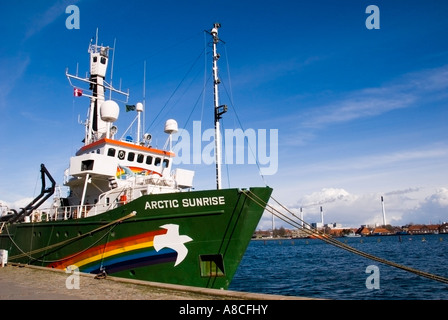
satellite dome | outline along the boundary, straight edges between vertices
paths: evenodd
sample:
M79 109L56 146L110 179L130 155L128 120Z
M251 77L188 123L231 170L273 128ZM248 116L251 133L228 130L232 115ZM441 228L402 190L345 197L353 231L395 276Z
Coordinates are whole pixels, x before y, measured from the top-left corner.
M138 112L142 112L143 110L143 104L139 102L136 104L136 111Z
M164 132L168 134L170 134L178 132L178 126L177 122L173 119L170 119L166 121L165 126Z
M114 122L118 119L119 113L119 108L118 104L114 101L110 100L107 100L102 103L100 107L100 111L101 117L102 120L108 122Z

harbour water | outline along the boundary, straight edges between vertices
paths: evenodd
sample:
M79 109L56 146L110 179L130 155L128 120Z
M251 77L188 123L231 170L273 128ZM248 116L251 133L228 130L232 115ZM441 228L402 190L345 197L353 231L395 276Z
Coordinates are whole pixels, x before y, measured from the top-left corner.
M423 277L417 274L371 260L324 242L318 239L288 239L276 240L252 240L229 289L241 291L298 296L339 300L448 300L448 284ZM448 234L376 236L356 238L338 238L338 240L366 253L415 269L448 278Z

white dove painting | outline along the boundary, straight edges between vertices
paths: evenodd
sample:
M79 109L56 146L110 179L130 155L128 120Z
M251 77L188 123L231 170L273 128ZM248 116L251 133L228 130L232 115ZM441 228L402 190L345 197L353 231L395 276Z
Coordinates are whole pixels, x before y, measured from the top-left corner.
M171 248L177 252L177 258L174 266L176 266L184 260L188 253L188 250L184 244L193 240L193 239L188 236L184 235L179 235L179 225L175 224L166 224L159 227L166 229L167 233L162 235L158 235L154 237L153 244L154 248L157 252L164 248Z

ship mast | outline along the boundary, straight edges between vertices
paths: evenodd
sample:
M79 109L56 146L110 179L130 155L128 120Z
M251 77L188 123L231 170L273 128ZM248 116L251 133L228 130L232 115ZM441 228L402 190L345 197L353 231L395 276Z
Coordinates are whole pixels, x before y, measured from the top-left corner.
M213 61L214 95L214 103L215 139L215 151L216 173L216 185L217 189L221 189L221 163L222 159L221 152L221 144L220 121L221 117L227 110L227 105L219 105L219 95L218 86L220 82L218 75L218 69L217 62L221 56L217 52L217 44L220 40L218 36L218 29L222 26L216 22L210 32L213 37Z
M109 58L109 51L115 49L98 44L98 31L97 29L95 43L90 42L88 52L90 55L90 76L87 78L81 78L76 75L70 75L66 69L66 75L70 83L80 94L76 96L85 96L90 98L90 105L88 113L88 118L85 124L86 127L84 143L86 145L90 144L96 141L110 136L110 119L104 118L102 115L102 105L105 101L105 94L106 90L110 90L110 100L112 91L127 97L123 102L128 103L129 92L123 92L112 87L112 79L110 80L110 84L105 80ZM72 83L72 79L89 84L89 90L80 90ZM86 93L83 91L91 91L91 94Z

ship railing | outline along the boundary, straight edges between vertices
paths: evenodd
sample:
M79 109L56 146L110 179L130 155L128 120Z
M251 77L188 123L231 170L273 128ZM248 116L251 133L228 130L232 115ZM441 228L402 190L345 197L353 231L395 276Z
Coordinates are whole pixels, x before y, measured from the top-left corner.
M39 209L33 210L29 216L24 216L24 223L36 223L46 221L46 222L51 221L62 220L77 219L82 217L86 217L88 212L92 205L80 205L76 206L69 206L53 207L45 209Z
M87 205L64 206L58 208L57 211L53 214L48 215L48 220L64 220L75 219L84 218L90 215L90 212L94 206L90 204L85 204Z
M135 185L146 185L161 186L165 186L172 187L176 184L175 183L174 179L171 177L167 177L155 175L152 175L148 176L140 176L136 177L135 181Z
M91 207L88 211L86 216L83 217L85 217L94 216L105 212L113 209L118 208L117 207L127 203L127 198L123 199L117 199L116 201L112 201L109 203L98 203L93 206L89 206Z
M68 206L61 207L58 214L58 218L63 220L76 219L84 218L97 215L107 211L115 208L121 205L126 204L129 200L125 198L120 199L112 202L108 204L104 203L98 203L94 205L88 204L84 205Z

